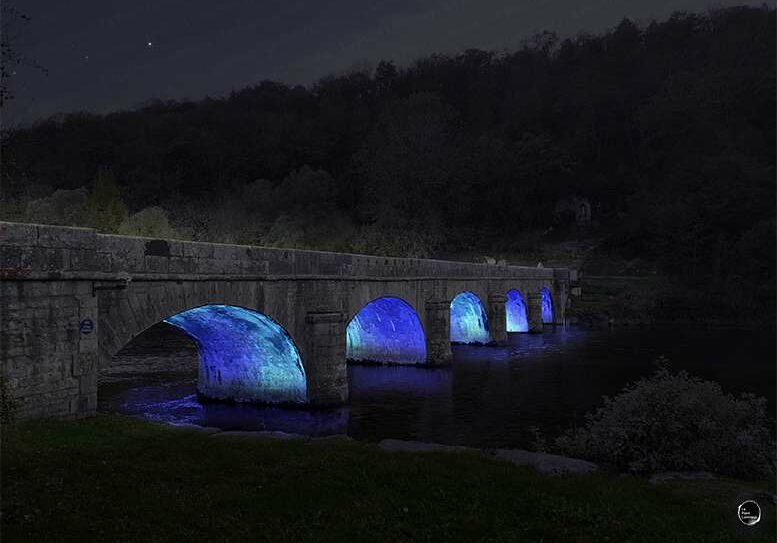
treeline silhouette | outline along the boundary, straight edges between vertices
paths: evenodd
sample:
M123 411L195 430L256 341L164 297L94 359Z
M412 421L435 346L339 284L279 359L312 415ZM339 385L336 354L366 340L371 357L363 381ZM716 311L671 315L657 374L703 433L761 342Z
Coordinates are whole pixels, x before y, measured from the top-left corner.
M402 68L383 60L375 68L327 77L309 88L267 81L223 97L190 102L153 102L135 110L102 115L78 113L57 116L4 135L2 194L4 217L95 226L107 231L414 256L433 256L465 252L506 253L524 247L529 234L559 241L566 234L601 237L600 252L644 261L649 269L672 276L713 296L736 296L741 311L773 312L775 273L775 9L765 6L723 9L701 14L677 13L665 21L639 26L626 19L610 31L562 40L549 31L531 38L521 49L506 54L471 49L455 56L431 55ZM592 203L593 226L585 231L569 227L570 215L557 212L559 201L576 196Z

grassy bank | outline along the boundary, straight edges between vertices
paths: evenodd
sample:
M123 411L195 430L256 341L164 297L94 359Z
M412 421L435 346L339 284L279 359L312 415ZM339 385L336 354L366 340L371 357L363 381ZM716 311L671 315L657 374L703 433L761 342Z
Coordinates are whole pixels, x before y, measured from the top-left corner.
M555 478L538 475L534 470L470 455L387 453L368 443L331 441L284 442L250 438L217 437L116 416L101 416L78 422L29 424L3 429L2 458L2 535L4 541L167 541L171 540L228 541L657 541L775 541L774 508L770 504L765 519L757 528L745 529L735 518L736 503L748 486L729 480L687 482L655 486L641 479L607 474Z

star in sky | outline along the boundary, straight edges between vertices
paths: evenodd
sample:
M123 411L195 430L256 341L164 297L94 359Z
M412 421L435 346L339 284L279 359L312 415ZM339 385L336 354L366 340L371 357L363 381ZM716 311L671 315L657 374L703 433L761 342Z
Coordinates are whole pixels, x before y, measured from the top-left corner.
M23 30L24 56L53 69L49 78L33 70L26 70L26 91L4 107L4 122L27 122L59 112L80 110L102 112L129 107L162 94L171 99L198 99L208 95L217 96L269 79L292 84L313 85L319 77L344 71L358 61L392 60L399 66L407 66L417 58L434 53L457 54L470 47L497 51L519 49L523 40L547 28L564 37L615 27L624 16L648 23L651 17L666 18L673 10L704 11L713 0L624 0L620 2L564 0L525 1L505 0L442 0L374 2L347 0L325 4L314 0L218 2L210 0L137 0L133 2L23 0L24 10L32 21ZM72 68L76 64L100 67L100 84L83 86L83 73ZM764 0L714 0L715 6L758 5ZM163 37L162 48L151 35ZM213 71L200 69L203 64L213 67Z

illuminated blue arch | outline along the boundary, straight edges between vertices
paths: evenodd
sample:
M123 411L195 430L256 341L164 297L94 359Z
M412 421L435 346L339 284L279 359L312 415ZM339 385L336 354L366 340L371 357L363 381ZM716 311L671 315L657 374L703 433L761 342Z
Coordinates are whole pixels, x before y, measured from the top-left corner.
M479 298L471 292L465 291L458 294L451 302L450 317L450 341L456 343L488 343L490 339L486 314Z
M507 332L527 332L529 328L528 323L526 307L523 297L518 290L512 289L507 292L506 309Z
M542 288L540 292L541 296L541 310L542 322L545 324L550 324L554 323L553 306L553 302L550 290L547 288Z
M193 338L198 348L200 358L198 392L209 398L242 402L283 403L303 403L307 400L306 377L298 350L285 330L266 315L240 307L214 304L194 308L167 318L165 322L177 327Z
M407 302L397 297L382 297L369 302L353 318L348 325L346 331L347 337L346 356L348 360L390 363L395 364L426 364L426 341L420 321L414 309Z

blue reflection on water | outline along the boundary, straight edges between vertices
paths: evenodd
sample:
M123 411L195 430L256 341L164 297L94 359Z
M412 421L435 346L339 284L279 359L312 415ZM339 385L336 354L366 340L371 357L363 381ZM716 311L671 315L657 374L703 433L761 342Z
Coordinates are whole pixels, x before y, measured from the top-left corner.
M194 380L185 380L168 383L147 384L130 388L121 393L119 410L124 413L142 416L147 419L177 424L188 423L220 428L226 430L236 429L245 430L267 430L316 435L340 434L347 432L348 408L338 408L313 410L244 404L216 403L200 403L197 399Z
M450 340L455 343L488 343L490 339L487 324L487 318L480 300L476 295L467 291L458 294L451 302L450 319Z
M224 305L206 305L182 312L164 321L181 329L193 338L197 345L200 357L198 391L206 397L240 402L301 403L306 401L306 378L299 354L292 340L284 330L270 318L260 313L239 307Z
M507 292L506 308L507 332L528 332L528 323L525 303L523 298L518 290L513 289Z
M542 288L541 291L542 319L542 323L551 324L554 322L553 311L553 304L552 297L550 291L546 288Z
M383 297L370 302L352 319L347 328L347 355L348 360L381 362L399 364L424 364L426 360L426 348L424 335L419 318L413 308L405 301L396 297Z
M347 407L327 410L238 404L197 403L195 376L137 375L134 379L101 383L98 397L101 411L125 413L173 423L187 422L226 429L257 429L316 434L347 433L354 438L373 440L394 438L488 447L531 447L537 435L527 429L537 425L550 440L568 428L585 423L585 413L601 407L602 397L616 394L628 383L652 373L656 356L667 355L676 369L685 369L702 378L716 380L730 393L751 392L767 397L769 413L774 418L775 398L774 330L728 330L626 329L604 330L556 327L536 336L511 334L508 346L488 348L460 345L453 348L454 364L445 368L431 369L425 366L350 366L348 370L351 401ZM192 369L197 361L197 353L191 352Z
M439 396L450 392L452 379L452 372L447 368L409 367L396 366L390 367L366 366L351 366L348 370L351 399L358 399L364 395L378 393L383 394L390 393L425 397L426 396Z

